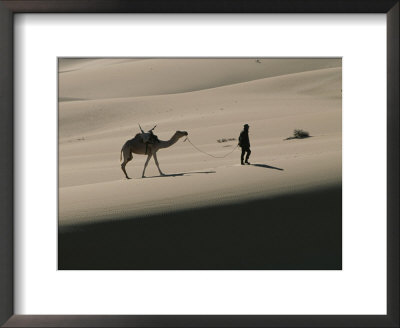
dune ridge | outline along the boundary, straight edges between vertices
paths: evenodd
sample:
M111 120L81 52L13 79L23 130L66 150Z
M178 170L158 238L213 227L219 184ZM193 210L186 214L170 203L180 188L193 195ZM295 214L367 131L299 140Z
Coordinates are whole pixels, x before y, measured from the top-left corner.
M114 60L97 60L93 62L60 74L60 96L87 99L98 99L140 96L150 96L164 94L174 94L218 87L258 79L325 68L341 67L341 59L315 59L311 60L295 59L262 59L254 59L204 59L179 59L175 60L167 59L151 59L128 61L117 64L111 65ZM86 88L81 88L75 81L80 81ZM66 65L60 64L61 69Z

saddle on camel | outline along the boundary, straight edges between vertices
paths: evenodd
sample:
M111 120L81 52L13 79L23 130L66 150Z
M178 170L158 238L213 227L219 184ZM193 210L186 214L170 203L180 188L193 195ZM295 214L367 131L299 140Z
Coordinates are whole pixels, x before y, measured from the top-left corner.
M148 144L155 144L159 142L160 142L157 136L153 132L157 125L156 125L150 130L146 133L141 127L139 123L139 127L141 131L141 133L140 135L143 142L144 143L146 144L146 155L147 153Z

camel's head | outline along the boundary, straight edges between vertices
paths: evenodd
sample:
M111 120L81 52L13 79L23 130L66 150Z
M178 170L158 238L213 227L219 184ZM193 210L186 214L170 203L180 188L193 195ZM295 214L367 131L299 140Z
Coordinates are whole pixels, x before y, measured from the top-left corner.
M188 132L184 131L176 131L175 135L179 137L180 138L188 135Z

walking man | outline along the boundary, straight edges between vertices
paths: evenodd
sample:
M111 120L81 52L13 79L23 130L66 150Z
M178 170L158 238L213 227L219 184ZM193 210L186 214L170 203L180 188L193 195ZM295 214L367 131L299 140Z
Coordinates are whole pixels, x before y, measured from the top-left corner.
M249 125L247 124L244 125L244 130L240 133L239 140L239 146L240 146L242 150L241 153L241 165L247 164L250 165L249 160L248 162L251 152L250 148L249 133L248 135L249 129ZM244 156L246 152L246 156L245 161L244 163Z

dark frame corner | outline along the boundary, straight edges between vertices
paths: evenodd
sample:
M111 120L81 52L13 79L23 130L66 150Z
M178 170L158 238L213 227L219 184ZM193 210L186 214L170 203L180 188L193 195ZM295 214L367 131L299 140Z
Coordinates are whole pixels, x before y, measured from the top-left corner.
M242 327L399 327L399 153L399 0L242 0L220 1L210 0L198 1L170 0L102 0L82 1L60 0L0 0L0 145L2 152L0 160L0 325L7 327L158 327L165 326L188 327ZM387 235L388 241L387 256L387 294L388 314L384 316L308 316L127 316L58 316L42 315L38 316L14 315L13 300L13 187L14 182L13 157L13 20L16 13L385 13L387 17L387 185Z

